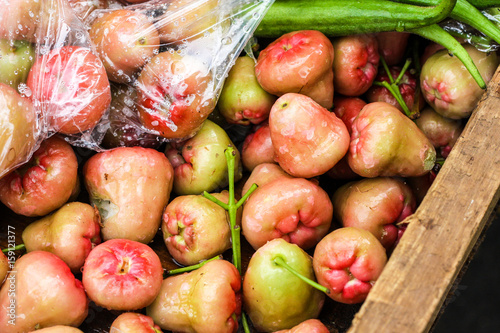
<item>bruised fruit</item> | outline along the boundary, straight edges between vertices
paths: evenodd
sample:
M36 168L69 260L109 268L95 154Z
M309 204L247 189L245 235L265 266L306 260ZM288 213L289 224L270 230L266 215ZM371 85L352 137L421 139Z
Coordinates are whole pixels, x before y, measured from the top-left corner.
M312 258L298 246L279 238L268 242L254 253L251 258L243 280L243 299L244 309L256 329L260 332L273 332L285 329L289 329L308 319L314 319L318 317L324 303L325 297L324 293L316 289L300 279L289 271L275 263L275 258L281 258L285 263L304 276L316 282L312 265Z
M310 98L301 94L290 93L282 96L276 101L270 113L269 124L272 143L275 151L275 157L281 167L291 175L296 177L311 178L323 174L334 166L346 153L349 147L349 134L344 122L333 113L327 110Z
M52 214L44 217L28 225L24 230L22 234L23 243L25 244L27 252L31 252L37 250L43 250L55 254L65 262L75 274L79 273L84 263L87 256L94 247L101 242L100 233L100 217L98 211L93 207L85 203L77 202L73 202L65 205Z
M176 332L233 333L237 332L238 326L238 318L241 313L241 278L235 266L226 260L212 260L196 270L179 275L168 277L164 280L158 296L152 304L146 308L146 312L162 329Z
M217 105L218 109L228 122L243 125L258 124L267 119L272 106L277 98L264 90L257 81L255 71L255 61L249 56L238 57L224 82Z
M97 153L87 160L83 167L84 181L92 204L98 208L101 215L103 240L119 238L125 238L148 244L156 234L160 226L163 211L169 200L173 184L173 170L172 166L164 154L153 149L135 146L137 147L120 147Z
M138 313L126 312L121 314L115 319L111 325L110 329L110 333L160 333L162 332L159 326L154 323L152 318L148 316Z
M246 137L244 141L241 153L241 157L243 165L248 171L252 171L257 166L262 163L274 163L274 149L271 138L269 124L265 123L260 126Z
M340 224L345 227L356 227L364 229L371 232L382 244L387 249L391 249L397 241L402 230L399 223L414 212L416 208L416 200L410 187L400 180L395 178L385 177L379 177L375 178L367 178L357 181L350 182L342 186L335 191L332 197L332 202L334 209L334 215Z
M313 257L313 263L314 271L319 283L330 290L329 297L338 302L349 304L359 303L365 300L369 292L380 275L387 261L386 250L376 238L370 232L363 229L351 227L347 227L337 229L325 236L318 244L315 249Z
M364 34L344 36L335 38L332 42L334 50L334 59L333 64L335 92L347 96L359 96L365 93L371 86L377 74L379 61L378 44L377 40L374 35Z
M141 309L151 304L158 294L163 280L163 270L160 259L156 253L147 245L138 242L125 239L113 239L100 244L91 251L85 262L82 272L82 282L88 296L95 304L110 310L132 311Z
M350 146L348 154L348 163L353 171L363 177L392 176L410 177L422 175L429 172L434 166L436 158L436 152L434 146L416 124L394 106L384 102L374 102L366 105L361 111L353 124Z
M315 30L305 30L287 33L275 40L259 53L255 69L256 77L262 88L271 94L279 96L289 93L300 93L310 97L324 108L332 108L334 90L332 65L334 58L334 51L331 41L322 33Z
M53 254L45 251L34 251L21 256L15 263L6 281L0 290L0 332L6 333L30 332L36 329L59 325L79 327L87 316L89 302L82 284L72 273L67 265L60 258ZM13 314L9 308L13 303L15 307ZM11 288L15 288L15 293L10 292Z
M332 204L328 195L320 186L313 182L303 178L281 177L267 183L258 188L248 199L243 208L242 223L242 232L246 239L254 249L258 249L272 239L281 238L306 250L312 248L329 230L332 218Z
M438 113L445 117L455 119L460 119L469 117L476 106L484 91L479 87L474 79L458 58L452 55L446 50L439 50L428 58L422 67L420 78L420 85L426 102ZM473 45L466 44L464 47L474 62L484 80L487 84L491 79L499 63L498 58L495 52L484 52L477 50Z

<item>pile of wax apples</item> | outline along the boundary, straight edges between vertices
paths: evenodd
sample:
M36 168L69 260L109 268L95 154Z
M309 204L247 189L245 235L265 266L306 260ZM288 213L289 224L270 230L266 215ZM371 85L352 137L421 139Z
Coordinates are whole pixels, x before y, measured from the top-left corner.
M119 138L105 150L78 157L73 147L57 134L45 139L28 162L0 179L0 201L16 214L34 219L21 233L25 251L6 248L7 256L0 259L0 332L82 332L78 329L87 317L90 301L117 314L110 332L235 332L240 329L262 332L328 332L327 326L318 319L326 299L349 304L364 302L406 227L405 218L412 214L432 181L435 167L445 160L483 92L459 60L431 43L411 63L404 56L412 43L407 33L393 32L327 38L315 30L289 32L258 51L258 57L240 56L226 79L214 112L190 138L147 147L125 130L112 133ZM137 113L137 93L133 86L113 86L111 109ZM496 52L482 52L465 45L487 83L498 65ZM164 271L168 263L149 244L159 233L171 257L180 268ZM239 148L228 133L233 124L249 130ZM246 267L242 267L241 244L245 240L255 250Z

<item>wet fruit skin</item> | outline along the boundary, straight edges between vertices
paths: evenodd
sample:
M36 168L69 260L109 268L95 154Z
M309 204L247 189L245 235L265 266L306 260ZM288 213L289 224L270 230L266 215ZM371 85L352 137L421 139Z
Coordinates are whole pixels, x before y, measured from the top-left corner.
M154 323L152 318L147 316L140 313L126 312L121 314L115 319L111 325L110 329L110 333L160 333L162 332L159 326Z
M79 184L78 175L78 161L72 146L59 136L52 136L42 142L29 161L4 177L0 179L0 200L13 211L21 215L34 217L43 216L59 208L68 201Z
M163 280L163 269L159 256L148 246L138 242L125 239L113 239L100 244L94 248L86 259L82 272L82 282L88 296L96 305L112 310L130 311L142 309L152 303L158 294Z
M274 333L329 333L328 329L320 320L316 319L309 319L288 330L281 330Z
M351 227L343 227L335 230L324 237L318 244L315 249L313 256L313 265L315 274L320 284L330 289L329 297L338 302L349 304L361 303L367 296L372 287L380 275L387 261L387 257L385 249L372 233L363 229Z
M270 134L269 124L267 122L260 125L255 131L251 133L245 138L241 152L241 158L243 165L248 171L252 171L257 166L262 163L275 163L274 150Z
M288 93L300 93L310 97L323 107L328 108L332 107L334 90L332 68L334 53L333 47L329 39L319 31L308 30L287 33L274 41L259 53L255 70L257 78L262 88L271 94L278 96Z

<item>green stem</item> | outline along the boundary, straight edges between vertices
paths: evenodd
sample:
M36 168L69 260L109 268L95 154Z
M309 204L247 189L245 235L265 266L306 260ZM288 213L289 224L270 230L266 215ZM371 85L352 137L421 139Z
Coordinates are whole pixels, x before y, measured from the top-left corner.
M2 250L3 253L6 253L10 251L14 251L21 250L25 249L25 245L23 244L19 244L12 248L7 248Z
M395 85L399 86L400 82L411 63L411 59L407 59L405 62L405 63L397 78L394 83Z
M245 333L250 333L250 328L247 320L246 315L243 311L242 314L242 320L243 328Z
M241 205L242 205L253 192L257 189L258 185L254 183L251 186L248 190L238 202L236 205L238 209Z
M178 274L192 271L202 267L202 266L211 261L219 259L222 259L222 255L218 255L218 256L211 258L207 260L201 261L201 262L197 264L184 267L167 271L166 274L169 275L174 275Z
M308 278L303 275L287 264L282 257L278 256L273 259L273 262L277 265L282 267L286 269L291 273L298 277L300 279L308 284L313 287L327 294L331 291L327 288Z

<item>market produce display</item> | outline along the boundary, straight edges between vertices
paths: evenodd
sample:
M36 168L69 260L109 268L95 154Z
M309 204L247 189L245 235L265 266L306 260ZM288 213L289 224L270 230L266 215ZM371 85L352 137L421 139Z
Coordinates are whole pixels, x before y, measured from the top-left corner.
M0 0L8 10L0 12L0 195L1 206L19 221L19 226L0 226L10 237L0 240L4 253L0 257L0 332L322 332L347 330L329 318L333 309L348 309L354 313L370 294L432 183L461 134L500 63L497 55L500 29L484 10L500 4L487 1L445 0L372 1L200 0L95 1L55 0Z

